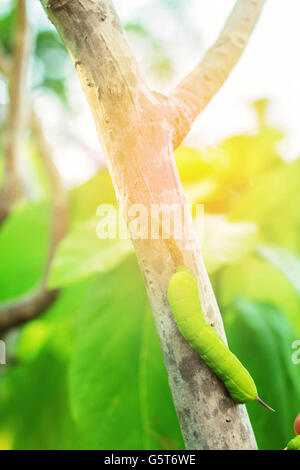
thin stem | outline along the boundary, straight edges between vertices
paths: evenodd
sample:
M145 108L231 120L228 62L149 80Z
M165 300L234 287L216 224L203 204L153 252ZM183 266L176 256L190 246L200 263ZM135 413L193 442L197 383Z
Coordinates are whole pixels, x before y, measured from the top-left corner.
M66 233L68 221L68 207L67 192L54 163L51 148L48 143L42 127L32 105L28 104L32 134L36 144L40 158L47 174L51 188L52 220L50 241L48 255L41 282L33 291L25 294L15 300L0 305L0 331L1 335L14 328L20 326L42 314L56 299L59 294L59 290L47 290L47 281L51 264L57 245ZM18 5L18 24L14 51L12 59L6 56L1 48L0 53L0 72L9 79L10 104L8 115L8 133L6 147L6 170L4 183L1 194L2 200L2 222L9 214L11 207L17 196L15 193L12 198L7 198L7 194L10 194L19 180L16 174L16 165L25 126L24 106L26 87L26 68L28 60L28 26L26 16L26 0L19 0Z
M0 43L0 73L7 77L9 76L11 67L11 63L8 56L5 53Z
M182 141L189 131L190 127L193 122L222 86L243 52L260 15L265 0L238 0L223 29L214 45L209 49L204 58L198 66L178 84L172 92L170 98L174 100L173 106L178 106L178 119L176 145Z
M19 0L17 4L17 23L15 39L12 62L10 70L8 70L8 63L3 61L3 71L8 73L9 83L9 102L6 126L6 136L4 148L5 158L4 179L0 193L0 224L4 221L9 214L13 205L22 192L22 186L17 173L17 160L20 153L25 124L25 116L26 82L26 76L29 53L29 31L26 13L26 0Z
M0 306L0 335L2 336L10 330L20 326L39 316L49 308L56 299L60 291L55 290L49 291L42 285L35 290L23 296L17 300L5 303Z
M47 141L42 128L36 114L32 111L31 120L31 127L33 136L41 159L48 176L51 188L52 219L50 240L47 258L42 279L37 288L31 292L27 293L16 300L6 303L0 306L0 334L3 334L12 329L28 322L44 313L52 304L56 299L59 294L59 290L47 290L47 283L51 265L57 246L67 232L68 224L68 205L67 192L54 163L51 148Z
M68 227L68 199L67 192L59 173L54 163L52 150L47 140L42 127L36 114L32 109L31 118L31 128L34 139L37 146L38 152L50 183L51 189L52 215L51 237L49 249L48 259L45 267L44 284L46 284L52 260L58 244L66 234Z

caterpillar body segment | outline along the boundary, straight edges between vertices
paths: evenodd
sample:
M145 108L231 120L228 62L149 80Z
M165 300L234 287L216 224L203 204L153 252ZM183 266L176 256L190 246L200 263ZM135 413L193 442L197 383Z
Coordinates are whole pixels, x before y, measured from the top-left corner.
M223 382L230 393L234 401L238 403L245 403L251 401L256 400L271 410L258 396L256 386L253 379L247 370L233 353L229 349L213 328L206 322L202 311L197 282L195 278L184 268L180 267L170 279L168 286L168 300L179 330L180 332L189 343L192 348L198 352L201 357Z

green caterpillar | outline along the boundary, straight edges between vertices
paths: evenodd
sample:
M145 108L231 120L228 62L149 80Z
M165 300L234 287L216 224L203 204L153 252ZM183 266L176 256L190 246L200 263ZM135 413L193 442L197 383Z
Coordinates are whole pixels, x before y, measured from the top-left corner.
M256 386L250 374L233 353L228 348L224 342L210 325L206 323L203 315L199 297L197 281L185 268L178 267L176 273L171 276L168 286L168 300L180 332L189 343L192 348L198 352L201 357L223 382L230 393L234 401L238 403L245 403L254 400L256 400L270 410L275 411L264 403L258 396Z
M288 442L287 446L287 450L300 450L300 434L293 438L293 439Z

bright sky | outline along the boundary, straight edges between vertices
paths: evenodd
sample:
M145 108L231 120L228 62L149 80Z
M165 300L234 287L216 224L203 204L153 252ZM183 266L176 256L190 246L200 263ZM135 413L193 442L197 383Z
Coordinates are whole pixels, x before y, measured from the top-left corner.
M300 16L300 2L296 0L267 0L259 22L241 59L222 89L208 107L199 118L193 130L193 135L198 135L200 141L211 143L221 137L238 132L248 131L253 126L253 115L247 104L253 100L262 97L268 97L271 102L269 117L270 122L281 127L288 134L281 148L282 153L285 158L294 158L300 155L300 63L299 56L300 34L299 22ZM224 17L228 11L228 4L234 5L233 1L212 0L208 2L200 2L198 7L202 30L208 43L212 43L216 34L222 23L220 16ZM216 19L213 12L218 9L220 13Z
M250 101L266 96L271 101L268 116L270 122L281 127L288 134L281 148L282 155L288 159L300 156L300 55L299 51L300 39L300 0L266 0L266 4L258 24L241 59L221 90L198 119L194 126L189 141L212 145L222 138L235 133L251 131L255 125L254 114L249 106ZM176 82L195 66L205 51L215 40L234 4L235 0L184 0L189 5L188 18L193 28L201 33L198 50L195 44L188 50L181 31L174 30L174 23L166 20L163 26L160 20L156 19L157 29L163 30L163 36L174 42L174 51L179 59ZM122 19L130 20L139 10L142 17L144 8L155 4L154 0L114 0Z
M300 35L300 0L267 0L263 13L243 56L222 89L197 120L187 141L201 145L213 145L223 138L241 132L251 132L255 125L254 113L249 105L254 99L266 97L272 100L268 115L269 122L282 128L287 136L280 149L284 158L291 159L300 156L300 65L299 55ZM162 43L175 64L175 83L193 68L216 38L235 1L232 0L164 0L165 4L174 4L177 8L170 9L159 7L158 0L113 0L123 22L137 22L141 19L158 41ZM75 115L65 116L58 105L52 103L50 108L46 98L40 98L38 103L44 123L56 145L56 162L70 185L88 178L97 166L97 161L102 158L101 153L90 114L76 77L72 81L72 96L76 111ZM37 0L29 0L30 12L30 20L39 25L47 21ZM80 129L81 139L79 144L68 137L76 128ZM144 57L139 56L139 50L132 44L142 66ZM179 9L182 3L189 7L184 9L184 23L182 20L183 10ZM2 0L0 10L5 6L6 0Z

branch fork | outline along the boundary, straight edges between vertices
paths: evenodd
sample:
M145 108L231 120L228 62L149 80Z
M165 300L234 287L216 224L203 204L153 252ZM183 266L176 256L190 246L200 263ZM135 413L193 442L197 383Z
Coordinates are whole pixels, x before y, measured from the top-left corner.
M137 202L149 209L152 204L179 204L183 207L186 202L174 160L173 151L187 134L193 122L220 88L239 58L256 23L263 5L264 0L238 0L217 42L207 53L202 62L166 97L150 91L131 52L118 18L110 0L77 1L65 2L41 0L71 55L95 120L98 136L107 158L107 162L120 205L126 207ZM224 386L191 348L179 333L166 297L168 281L178 265L183 264L197 278L204 315L209 323L213 322L220 336L225 339L222 320L198 244L190 251L188 239L176 240L172 236L169 240L133 240L136 254L145 282L169 378L169 382L187 449L256 449L256 443L244 405L235 405L225 392ZM185 212L184 225L192 226L191 216ZM104 20L99 22L99 10L106 12Z

